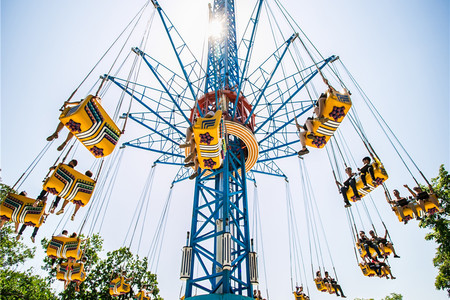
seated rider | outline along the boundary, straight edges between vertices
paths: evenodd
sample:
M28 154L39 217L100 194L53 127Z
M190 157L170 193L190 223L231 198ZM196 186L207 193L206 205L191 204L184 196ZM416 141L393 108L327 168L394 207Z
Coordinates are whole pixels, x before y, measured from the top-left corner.
M377 253L379 258L384 258L384 257L381 253L377 245L376 245L366 236L364 231L360 231L359 234L358 243L363 246L366 252L369 257L372 257L370 250L370 248L373 248L376 252Z
M360 175L363 185L363 189L367 190L371 188L367 185L366 174L369 173L372 179L372 183L375 187L376 182L376 178L374 173L374 169L372 165L370 164L371 160L371 158L369 157L364 157L362 160L363 164L364 163L363 167L357 169L359 170L361 174Z
M408 189L408 191L413 195L411 196L415 197L419 205L422 209L425 214L429 215L426 210L425 206L425 202L429 201L433 203L439 210L439 212L443 212L444 210L439 203L439 202L435 193L431 185L428 186L430 190L431 194L427 193L427 192L422 190L422 188L418 186L413 188L413 190L410 189L406 183L404 187Z
M343 292L341 287L334 278L331 277L327 271L324 272L325 277L331 285L334 290L336 294L336 296L340 296L343 298L347 298L346 297ZM338 291L339 289L339 293ZM339 294L340 291L340 295Z
M303 291L303 286L296 286L296 289L294 293L295 297L296 300L309 300L309 298Z
M58 133L64 128L64 124L60 122L59 122L56 129L54 133L48 137L47 136L47 141L51 141L58 138ZM66 101L64 102L62 110L71 109L69 108L80 104L84 99L79 100L81 101L75 102L70 102ZM65 140L56 150L61 151L71 139L73 136L73 134L70 130ZM100 104L101 100L99 97L95 97Z
M367 266L372 270L375 272L378 277L381 277L381 266L376 264L373 261L372 263L372 258L367 255L363 257L363 262L362 264Z
M398 213L402 219L405 225L408 221L407 219L406 221L403 210L407 207L411 209L416 218L416 220L422 220L419 215L414 204L412 203L407 199L403 197L401 197L399 191L396 189L393 190L393 195L395 196L395 200L390 200L389 196L388 195L386 191L385 193L386 199L388 203L395 205Z
M375 258L372 258L371 262L376 266L374 267L380 270L379 277L382 277L386 276L387 279L395 279L397 278L392 275L390 267L383 261L384 262L381 262ZM386 259L385 257L384 261ZM390 278L388 277L391 276Z
M199 166L198 156L197 153L195 141L195 137L193 127L192 125L187 128L186 133L186 140L185 144L180 144L179 146L180 148L184 148L189 147L189 153L187 157L186 157L184 161L185 163L184 167L190 167L194 166L194 173L190 175L189 179L193 179L197 177L199 174L198 170ZM215 113L215 112L211 110L205 114L204 118L210 118L214 117Z
M35 239L38 232L40 228L40 224L45 223L45 221L47 217L49 214L44 212L42 216L41 216L37 225L39 225L39 226L34 226L33 232L30 238L33 243L35 243ZM26 224L22 224L22 226L16 237L16 240L19 240L21 236L25 230L28 225ZM46 198L44 198L43 203L45 203Z
M361 198L356 187L356 182L354 177L356 174L352 172L352 171L351 167L347 167L345 170L346 174L348 175L348 179L342 184L338 181L336 179L336 184L340 187L340 191L343 196L345 204L345 207L350 207L351 205L349 201L347 196L347 192L350 186L352 188L355 198L355 200L360 200Z
M332 287L330 283L326 277L322 278L320 270L316 272L316 277L315 279L316 283L319 282L323 282L323 283L327 290L327 292L331 294L332 292Z
M65 199L61 208L57 213L56 211L56 215L59 215L63 213L65 208L70 201ZM71 219L73 222L76 215L76 214L81 206L81 204L80 203L76 203L74 212L71 217ZM60 197L57 197L52 207L53 212L54 210L58 205L60 198ZM92 172L88 170L88 171L85 172L85 175L89 177L92 177Z
M310 153L306 146L306 137L313 139L314 138L313 127L313 120L316 120L312 117L308 117L305 122L303 126L296 124L297 128L300 132L299 136L302 148L298 153L299 157L300 156ZM314 115L318 116L318 120L323 123L329 119L323 117L322 113L325 103L326 98L327 98L326 94L322 93L319 98L314 105ZM301 131L302 128L305 131Z
M7 218L1 218L0 226L0 230L3 227L8 220ZM15 233L18 233L19 227L19 222L15 222ZM19 195L27 197L25 196L27 196L27 192L26 191L22 191Z
M33 207L36 207L44 197L46 198L48 191L44 190L42 190L40 194L36 199L37 200L33 203ZM65 166L67 166L74 169L77 165L78 164L77 160L73 159ZM57 196L55 200L56 205L59 203L59 202L61 198ZM51 171L56 169L58 167L56 166L52 166L48 169ZM50 213L53 213L54 211L53 205L54 207L55 205L55 204L53 204L51 210L50 208Z
M387 240L387 230L385 231L385 235L384 237L380 237L376 235L376 233L372 230L370 230L369 233L371 237L371 241L377 246L378 246L383 255L386 257L387 255L384 250L385 247L389 248L392 252L394 254L394 258L398 258L401 257L397 255L394 248L392 243Z

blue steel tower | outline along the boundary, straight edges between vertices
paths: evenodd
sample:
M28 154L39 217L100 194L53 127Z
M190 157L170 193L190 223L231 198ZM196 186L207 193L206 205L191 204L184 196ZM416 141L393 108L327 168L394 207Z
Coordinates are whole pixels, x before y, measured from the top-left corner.
M142 111L129 113L127 117L148 130L148 134L125 143L123 145L151 151L160 155L156 163L179 166L179 171L172 184L187 179L192 171L184 166L184 159L189 154L178 146L186 141L186 128L194 125L209 112L220 112L221 118L220 130L222 138L220 164L213 168L201 163L195 181L192 218L187 244L183 249L181 279L186 281L185 298L214 299L252 299L252 284L258 284L257 257L252 248L249 225L247 181L254 180L254 173L285 178L284 174L276 164L276 160L297 155L296 145L299 141L294 125L296 119L312 108L311 99L298 101L299 93L334 57L327 58L310 66L300 68L287 75L281 66L284 58L289 56L290 48L298 37L298 33L290 33L274 52L260 65L249 71L250 61L264 0L257 0L245 33L238 44L236 35L235 0L216 0L209 8L210 28L215 27L214 33L208 37L208 53L206 70L197 60L175 27L156 0L151 0L163 24L179 68L175 71L163 65L161 60L152 57L138 48L132 49L147 66L154 78L149 86L110 76L106 78L128 93L142 107Z

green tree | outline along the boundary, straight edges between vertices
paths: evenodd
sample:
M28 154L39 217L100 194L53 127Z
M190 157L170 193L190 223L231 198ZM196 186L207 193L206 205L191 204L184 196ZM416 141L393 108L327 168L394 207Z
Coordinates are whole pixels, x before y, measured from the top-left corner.
M404 297L400 294L395 293L392 293L388 296L387 296L381 300L402 300L403 298Z
M146 284L148 290L153 290L154 299L161 300L157 284L156 275L147 270L148 266L147 258L140 259L137 255L133 255L129 249L125 247L107 253L104 259L100 258L99 254L102 250L102 246L103 242L99 235L92 235L83 247L84 254L88 259L85 267L87 271L87 279L81 284L78 292L75 291L75 284L70 284L68 288L59 295L64 299L81 299L85 300L102 299L116 299L109 295L109 283L124 269L127 273L127 278L132 277L131 283L133 296ZM55 281L56 275L56 270L52 266L51 259L45 257L43 269L49 272L49 280ZM45 249L48 244L48 240L43 239L41 243Z
M29 275L33 273L32 268L24 272L15 271L16 267L24 263L28 260L34 258L35 254L35 248L30 248L21 242L15 240L15 235L12 223L6 223L0 231L0 299L29 299L42 300L57 299L50 287L50 282L36 275ZM8 185L0 184L0 204L11 189Z
M436 254L433 260L434 266L438 268L439 272L435 281L435 285L436 289L447 290L450 297L450 222L449 218L450 214L450 176L442 164L439 169L439 173L438 177L432 179L432 187L437 196L441 200L441 204L445 211L440 214L436 214L426 217L420 224L421 227L431 229L431 232L426 235L425 240L434 240L438 245ZM429 187L424 189L430 191Z
M17 300L29 299L40 300L50 300L57 299L50 288L50 284L42 278L36 275L28 275L33 271L31 269L25 272L19 272L11 270L0 270L0 299Z
M15 237L12 223L8 223L0 230L0 270L6 270L16 266L19 264L23 264L26 260L34 258L36 247L30 248L20 241L16 241Z

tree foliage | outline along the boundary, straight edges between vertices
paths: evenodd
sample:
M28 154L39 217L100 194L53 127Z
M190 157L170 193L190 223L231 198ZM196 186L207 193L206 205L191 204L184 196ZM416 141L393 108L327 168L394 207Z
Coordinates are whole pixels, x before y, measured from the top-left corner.
M381 300L402 300L403 298L404 297L400 294L395 293L392 293L388 296L387 296Z
M432 179L432 186L434 191L440 200L445 212L440 214L436 214L426 217L420 224L421 227L431 229L431 232L426 235L425 240L434 240L438 245L435 257L433 260L434 266L438 268L439 272L435 281L435 285L437 289L446 290L450 294L450 222L449 218L450 214L450 177L447 170L446 172L444 165L441 165L439 171L439 176Z
M125 247L107 253L106 258L102 259L99 254L102 250L102 246L103 242L99 235L92 235L83 248L84 254L88 259L85 268L87 271L87 279L81 284L78 292L75 291L75 284L70 284L67 289L59 294L64 299L81 299L85 300L102 299L116 299L109 295L109 283L124 269L127 273L127 278L133 278L130 282L132 287L132 291L129 296L132 297L146 284L148 290L153 290L153 299L157 299L161 300L157 286L156 275L147 270L148 266L147 258L141 259L137 256L133 255L129 249ZM51 259L45 257L43 269L49 272L49 280L55 281L56 275L56 269L52 268ZM45 249L48 244L48 240L43 239L42 245Z
M16 241L12 223L6 223L0 231L0 299L9 299L13 300L20 299L27 299L42 300L57 299L50 287L50 282L36 275L31 275L34 269L30 269L25 272L19 272L15 270L17 266L23 264L28 260L34 258L35 254L35 248L30 248L20 241ZM2 202L5 197L12 189L8 186L0 183L0 195Z
M27 299L42 300L50 300L57 299L50 288L49 282L36 275L28 275L33 272L32 269L25 272L19 272L11 270L0 270L0 299L19 300Z
M0 232L0 270L7 270L18 265L18 264L22 264L27 260L33 258L35 253L35 248L30 248L23 243L15 240L14 232L12 223L6 223Z

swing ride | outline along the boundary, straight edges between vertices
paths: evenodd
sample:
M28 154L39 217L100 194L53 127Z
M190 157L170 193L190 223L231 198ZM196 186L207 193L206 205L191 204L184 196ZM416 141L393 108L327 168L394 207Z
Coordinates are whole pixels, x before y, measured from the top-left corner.
M363 276L395 279L390 270L391 249L386 243L393 244L387 227L372 196L377 190L383 190L394 212L391 217L404 221L439 212L440 208L432 194L413 196L401 213L387 185L395 172L384 165L371 143L364 128L366 119L360 120L357 110L365 103L393 146L401 144L338 56L323 57L278 0L272 8L269 1L257 0L242 36L238 38L235 0L215 0L209 7L209 25L219 24L219 32L210 32L206 42L206 62L197 59L165 11L163 1L152 0L147 2L128 26L130 37L145 11L153 12L139 46L134 45L119 68L114 64L86 94L81 93L86 78L63 104L57 130L47 138L48 143L12 188L18 190L48 150L58 152L52 144L65 127L70 133L58 149L62 151L43 183L44 198L30 198L10 192L0 206L2 225L8 221L39 227L45 220L46 197L52 194L74 205L76 213L79 208L85 212L78 233L92 234L96 228L100 231L124 151L129 148L147 150L159 156L150 170L145 189L136 209L137 220L131 220L130 228L137 225L144 212L146 198L150 193L157 165L179 168L171 184L168 198L149 252L158 253L166 223L173 187L182 182L192 180L193 192L191 223L182 253L180 278L182 282L181 299L263 299L254 293L260 289L260 242L258 216L250 216L251 208L259 207L256 176L268 176L285 180L292 298L308 299L317 292L308 287L313 285L320 294L334 294L344 297L327 239L327 224L323 222L308 171L314 154L326 153L335 181L345 183L345 168L363 166L356 162L352 153L364 153L372 158L373 173L351 175L356 189L347 184L346 196L352 203L344 208L352 239L356 261L355 269L360 268ZM84 270L82 241L77 237L55 236L56 229L46 251L49 257L67 260L58 265L57 279L82 284L88 275ZM165 57L155 57L146 46L148 34L154 18L160 22L170 46L167 50L175 59L176 64L165 64ZM277 162L296 158L299 164L301 197L291 194L289 179ZM85 149L89 152L95 179L64 163ZM123 273L108 283L111 296L129 294L132 289ZM256 55L259 32L270 28L276 47L264 49L265 58ZM359 235L366 225L371 227L378 238L377 228L386 231L385 244L363 241ZM348 129L358 136L364 151L352 151L345 137ZM112 110L107 104L114 90L122 93L114 114L108 115ZM404 157L410 160L421 176L428 182L404 148L400 146L406 154L399 154L409 172L409 167ZM126 76L118 71L129 61L132 56L134 61ZM300 218L306 221L307 243L299 228ZM127 126L136 126L144 135L136 138ZM145 292L140 291L134 299L151 299ZM295 201L303 201L304 211L297 211ZM276 8L283 16L278 19L271 15ZM130 99L128 109L123 110L124 99ZM302 152L302 147L310 146L313 153ZM144 72L152 80L144 80L138 75ZM265 12L270 25L261 23ZM334 197L340 199L342 189L337 189ZM310 262L311 270L306 271L305 260ZM333 182L323 183L325 187L333 188ZM58 204L53 202L46 207L55 209ZM421 184L410 171L415 184ZM373 220L375 211L380 220Z

